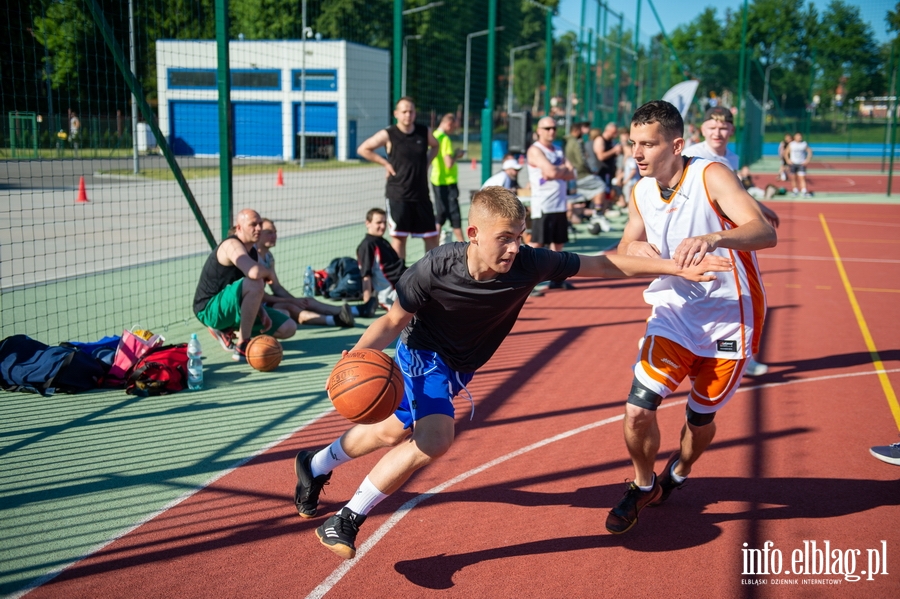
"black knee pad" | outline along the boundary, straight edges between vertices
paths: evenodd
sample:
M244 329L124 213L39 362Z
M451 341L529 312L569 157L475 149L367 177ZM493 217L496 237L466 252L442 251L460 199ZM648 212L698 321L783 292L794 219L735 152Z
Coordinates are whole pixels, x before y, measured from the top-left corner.
M631 391L626 402L651 411L656 411L663 399L663 397L643 385L635 378L632 385Z
M696 412L689 407L688 407L686 411L687 422L694 426L701 427L710 424L715 419L715 412L711 413L700 413Z

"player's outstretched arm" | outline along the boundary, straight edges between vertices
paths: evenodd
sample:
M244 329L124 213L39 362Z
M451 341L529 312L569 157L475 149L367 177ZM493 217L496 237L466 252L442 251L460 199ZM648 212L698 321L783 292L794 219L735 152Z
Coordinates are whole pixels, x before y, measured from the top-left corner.
M403 329L415 315L407 312L401 308L399 301L395 301L387 313L373 322L366 330L355 345L353 350L368 348L382 350L397 338Z
M645 276L673 275L697 282L704 282L717 279L714 275L706 273L731 271L733 267L732 262L728 259L713 255L706 255L700 263L682 268L677 265L674 260L666 259L631 256L612 255L594 256L579 255L581 266L576 276L583 277L622 278Z

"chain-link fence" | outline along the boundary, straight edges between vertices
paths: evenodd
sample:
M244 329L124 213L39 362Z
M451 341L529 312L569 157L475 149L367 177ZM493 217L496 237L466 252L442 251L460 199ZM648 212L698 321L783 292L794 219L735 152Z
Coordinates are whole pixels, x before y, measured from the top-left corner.
M786 132L805 126L811 140L826 134L858 141L884 137L888 108L875 99L870 118L842 112L793 114L779 106L758 59L746 57L746 86L739 81L739 52L676 52L667 35L639 36L631 16L611 9L608 3L584 3L577 23L559 16L557 0L436 0L92 0L13 0L0 10L5 22L0 26L0 165L6 180L0 186L0 209L6 221L0 228L0 324L2 336L23 332L50 342L99 336L138 323L151 328L192 320L191 301L205 255L221 240L237 211L248 206L276 222L280 235L279 278L288 289L300 290L306 265L322 268L336 255L354 255L355 245L345 240L364 234L361 223L368 208L384 205L384 169L356 157L359 144L392 122L392 104L402 95L415 99L419 123L435 127L444 113L456 114L460 126L451 137L467 153L458 166L463 203L506 153L510 113L550 114L559 120L561 137L574 121L627 125L634 108L689 77L702 80L687 120L694 123L711 100L736 109L741 154L747 164L761 154L763 142L777 141ZM762 101L742 111L741 93Z

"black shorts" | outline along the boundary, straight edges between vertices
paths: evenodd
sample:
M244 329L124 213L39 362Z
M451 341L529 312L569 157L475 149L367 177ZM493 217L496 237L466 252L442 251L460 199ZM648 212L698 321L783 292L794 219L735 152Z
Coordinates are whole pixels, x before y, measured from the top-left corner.
M790 164L789 169L791 174L806 175L806 166L802 164Z
M568 242L568 231L569 223L566 213L545 213L540 217L532 220L531 242L538 243L544 245L555 244L563 244Z
M429 197L416 201L402 201L386 200L386 206L388 229L388 234L395 237L429 237L438 235L435 224L434 208Z
M448 185L432 186L435 198L435 213L434 218L437 227L441 227L449 218L451 228L461 228L461 218L458 198L460 194L456 183Z

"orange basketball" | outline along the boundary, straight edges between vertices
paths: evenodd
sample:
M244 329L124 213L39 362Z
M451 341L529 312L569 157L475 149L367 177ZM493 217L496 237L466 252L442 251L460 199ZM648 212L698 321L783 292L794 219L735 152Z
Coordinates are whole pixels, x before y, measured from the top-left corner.
M267 335L261 335L252 338L248 344L246 350L246 357L248 364L255 369L261 371L265 372L273 370L279 365L283 357L283 349L278 340L271 336Z
M350 352L336 364L330 376L328 388L329 396L337 411L347 419L360 424L372 424L383 421L396 411L403 397L404 385L402 374L394 361L381 351L370 349L361 349Z

